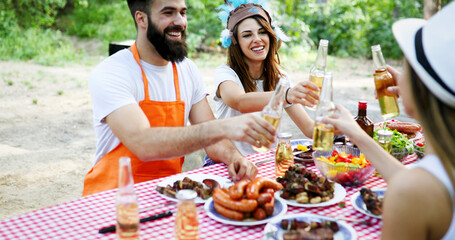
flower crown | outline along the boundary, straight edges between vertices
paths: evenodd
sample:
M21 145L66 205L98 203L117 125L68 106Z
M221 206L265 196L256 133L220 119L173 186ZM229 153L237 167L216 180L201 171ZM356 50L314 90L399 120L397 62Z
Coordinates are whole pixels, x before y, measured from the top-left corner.
M264 18L270 24L274 30L277 37L277 40L288 41L290 40L279 27L271 25L271 22L272 20L265 6L267 6L267 0L227 0L225 4L220 5L217 9L221 10L218 14L219 19L224 23L226 23L226 28L221 33L221 43L224 48L228 48L232 43L237 44L232 32L234 27L240 22L245 19L252 16L260 16Z

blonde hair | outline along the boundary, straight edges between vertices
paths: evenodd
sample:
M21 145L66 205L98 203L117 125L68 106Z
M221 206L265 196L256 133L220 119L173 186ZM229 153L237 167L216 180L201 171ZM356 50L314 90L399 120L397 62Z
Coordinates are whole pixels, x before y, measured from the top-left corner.
M409 76L411 97L413 101L416 116L420 121L425 132L425 139L431 142L431 146L442 163L455 189L455 109L440 101L422 82L419 77L406 60L406 64L409 72Z

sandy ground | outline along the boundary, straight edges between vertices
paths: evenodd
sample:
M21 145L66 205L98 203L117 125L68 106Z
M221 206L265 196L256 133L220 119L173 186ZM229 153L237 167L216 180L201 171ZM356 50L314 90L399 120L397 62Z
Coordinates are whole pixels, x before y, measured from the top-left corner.
M92 111L87 82L90 72L96 64L91 66L53 67L42 66L27 62L0 62L0 165L0 220L38 209L76 199L81 196L84 176L91 167L94 155L96 142L92 125ZM369 102L368 111L370 118L376 122L381 120L378 105L374 98L371 62L355 60L339 60L334 71L334 101L346 105L353 114L357 114L357 100L364 99ZM294 138L304 138L286 114L282 119L281 130L293 133ZM203 152L199 151L188 156L183 170L193 169L200 166ZM212 81L214 72L214 68L200 68L211 94L214 90ZM308 71L288 71L293 82L308 78ZM410 119L401 115L398 119L405 121ZM214 107L212 98L208 97L212 107Z

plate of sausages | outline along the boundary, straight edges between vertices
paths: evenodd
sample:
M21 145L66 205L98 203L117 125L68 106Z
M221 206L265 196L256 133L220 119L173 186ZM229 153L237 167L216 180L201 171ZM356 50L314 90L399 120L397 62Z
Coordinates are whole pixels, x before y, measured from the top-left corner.
M213 193L212 197L205 203L204 208L208 216L216 221L226 224L240 226L250 226L264 224L285 214L287 210L287 206L285 202L274 197L274 192L282 188L282 185L274 180L262 177L258 177L252 181L248 180L241 180L234 185L228 188L216 188Z

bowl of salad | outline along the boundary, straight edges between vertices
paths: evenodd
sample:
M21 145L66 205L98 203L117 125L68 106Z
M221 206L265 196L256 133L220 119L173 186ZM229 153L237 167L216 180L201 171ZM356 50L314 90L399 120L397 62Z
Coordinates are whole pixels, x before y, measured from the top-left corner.
M414 150L418 158L423 158L425 150L425 143L420 141L414 141Z
M391 144L392 146L391 153L397 160L401 161L409 155L414 153L414 143L410 140L407 137L396 130L390 130L389 128L385 127L384 129L392 131L393 135L392 134ZM379 129L374 131L374 140L378 141L378 136L377 132Z
M358 148L352 145L334 145L334 146L332 151L315 151L313 154L314 161L317 168L325 177L342 185L356 187L362 185L374 173L375 169L360 151Z

